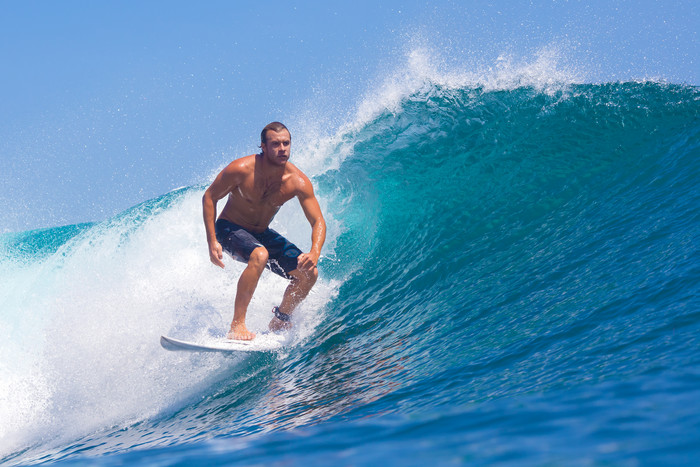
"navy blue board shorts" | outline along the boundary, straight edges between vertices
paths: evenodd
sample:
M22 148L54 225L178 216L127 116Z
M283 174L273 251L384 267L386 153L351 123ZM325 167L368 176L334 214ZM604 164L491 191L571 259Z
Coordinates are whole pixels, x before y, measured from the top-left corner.
M266 248L268 252L268 260L266 268L286 279L291 279L289 272L297 268L297 257L302 253L299 248L275 231L269 228L260 233L251 232L236 224L224 219L218 219L215 224L216 237L223 249L235 259L247 263L253 250L261 246Z

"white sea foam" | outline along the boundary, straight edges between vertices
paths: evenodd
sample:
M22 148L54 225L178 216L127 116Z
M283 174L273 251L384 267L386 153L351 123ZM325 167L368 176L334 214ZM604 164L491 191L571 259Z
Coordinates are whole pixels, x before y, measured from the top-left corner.
M237 360L220 356L171 353L159 347L160 334L190 337L225 333L231 320L236 283L243 266L227 258L225 271L213 266L209 261L201 218L201 191L189 190L169 206L148 214L145 220L137 222L139 208L86 232L53 255L32 265L17 266L4 277L2 329L7 332L0 346L0 457L41 440L44 449L56 443L114 426L125 426L175 409L199 391L206 391ZM278 304L287 282L268 272L262 278L246 321L253 331L264 331L271 317L271 307ZM297 325L293 341L306 338L314 329L323 307L335 292L335 285L321 280L295 317ZM284 214L285 234L304 236L306 220L293 213Z

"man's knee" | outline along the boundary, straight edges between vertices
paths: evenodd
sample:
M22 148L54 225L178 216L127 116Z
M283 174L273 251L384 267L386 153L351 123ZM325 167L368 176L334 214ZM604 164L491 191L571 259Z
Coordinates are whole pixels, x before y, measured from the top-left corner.
M260 269L264 268L267 263L269 256L267 249L263 247L257 247L252 251L248 261L248 264L255 267Z

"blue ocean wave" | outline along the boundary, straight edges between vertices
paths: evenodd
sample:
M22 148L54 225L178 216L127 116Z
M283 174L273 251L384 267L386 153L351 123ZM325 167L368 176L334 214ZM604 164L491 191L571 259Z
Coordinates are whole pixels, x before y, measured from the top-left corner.
M203 186L187 187L137 206L106 222L2 236L3 326L17 330L0 349L3 362L19 359L33 366L2 365L7 407L2 407L10 449L2 452L4 463L45 462L81 463L91 455L101 462L266 464L343 462L367 464L386 458L398 463L682 463L700 456L698 386L700 337L700 210L700 93L697 88L652 82L564 85L545 89L525 85L495 90L483 85L454 86L427 82L357 125L344 129L331 151L339 163L312 177L333 229L321 267L322 287L306 314L294 345L282 353L236 359L163 355L155 337L172 329L193 333L225 325L231 276L216 276L206 262L198 203ZM48 363L59 366L49 371L38 362L50 346L34 354L21 350L31 323L26 313L41 315L45 332L66 332L73 340ZM80 352L97 351L118 336L131 347L107 346L114 355L97 363ZM89 327L92 306L108 309L96 315L119 332ZM30 279L49 286L29 292L21 287ZM42 424L66 430L66 436L49 435ZM261 286L274 293L277 283Z

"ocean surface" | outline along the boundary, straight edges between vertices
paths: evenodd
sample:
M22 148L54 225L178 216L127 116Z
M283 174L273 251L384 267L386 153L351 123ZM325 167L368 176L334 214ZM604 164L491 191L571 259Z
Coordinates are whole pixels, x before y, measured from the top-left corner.
M282 352L229 355L166 352L158 345L161 333L190 340L224 333L229 325L240 264L229 259L223 272L209 263L201 216L202 185L183 187L100 222L0 235L0 463L4 465L49 463L61 465L482 465L683 465L700 461L700 90L696 87L651 81L590 84L545 82L453 83L426 80L407 91L366 102L354 119L315 147L293 149L292 159L311 176L330 229L316 289L294 316L295 325ZM250 329L263 332L286 284L280 277L265 273L247 316ZM298 206L289 203L272 225L303 248L310 246L310 229Z

